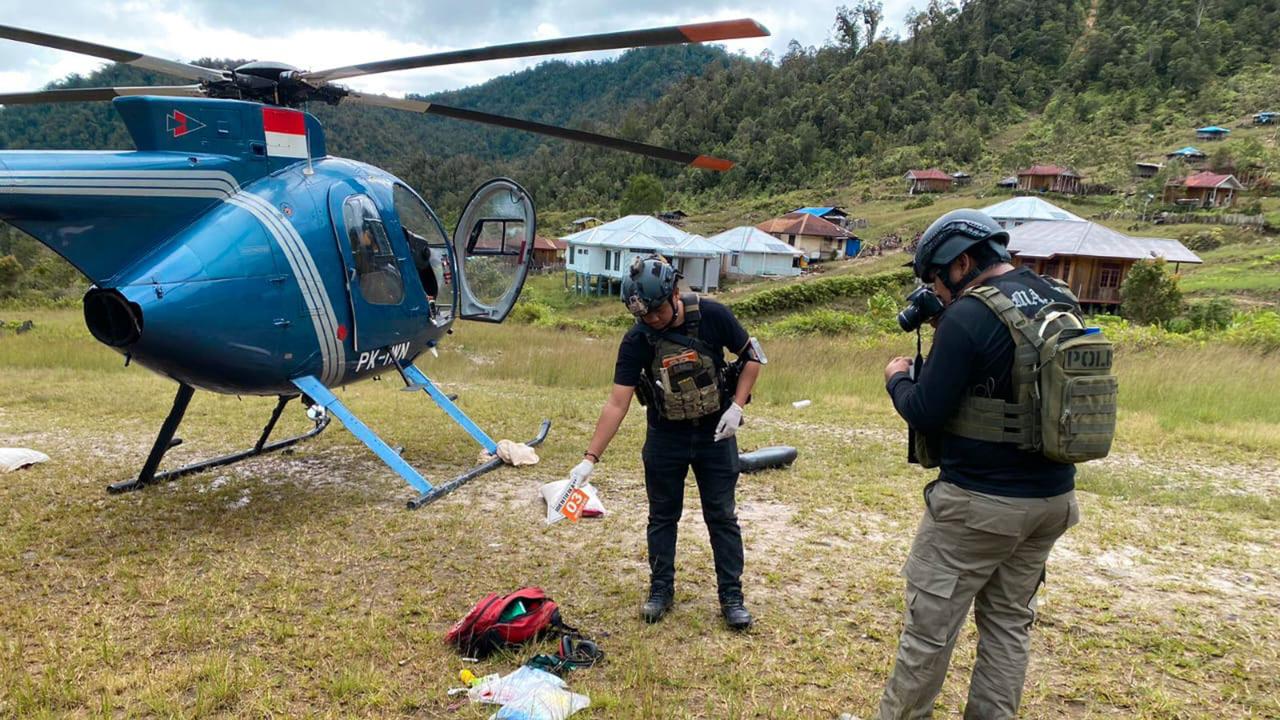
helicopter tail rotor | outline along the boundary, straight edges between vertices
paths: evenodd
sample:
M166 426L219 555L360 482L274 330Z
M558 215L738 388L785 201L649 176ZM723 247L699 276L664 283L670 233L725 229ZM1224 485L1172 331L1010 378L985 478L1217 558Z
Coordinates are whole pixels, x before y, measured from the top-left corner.
M731 161L706 155L699 155L589 132L545 124L532 121L418 100L366 94L350 91L344 99L354 103L391 108L526 131L577 142L585 143L710 170L727 171L735 164Z

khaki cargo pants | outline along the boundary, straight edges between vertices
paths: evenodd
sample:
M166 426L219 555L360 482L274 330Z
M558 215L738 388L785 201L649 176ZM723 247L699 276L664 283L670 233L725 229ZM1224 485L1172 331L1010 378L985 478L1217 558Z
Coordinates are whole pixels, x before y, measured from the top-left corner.
M1050 498L1009 498L967 491L949 482L935 481L925 488L925 511L903 572L906 579L905 627L900 638L895 665L882 697L879 717L883 720L929 717L945 676L957 636L973 603L979 639L964 718L991 720L1015 717L1020 703L1030 646L1029 630L1035 618L1035 595L1044 578L1045 563L1056 540L1080 518L1073 491Z

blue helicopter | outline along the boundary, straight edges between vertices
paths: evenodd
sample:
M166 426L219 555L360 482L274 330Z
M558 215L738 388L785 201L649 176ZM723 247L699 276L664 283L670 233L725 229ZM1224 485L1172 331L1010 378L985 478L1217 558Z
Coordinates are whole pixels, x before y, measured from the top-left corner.
M445 116L583 142L711 170L729 170L730 161L564 128L418 100L360 93L332 81L376 73L493 59L764 36L769 32L753 20L734 20L502 45L387 60L312 72L275 62L253 62L226 71L0 24L0 38L93 56L193 81L188 85L67 89L0 94L0 105L111 100L136 146L136 151L0 151L0 217L58 253L93 282L83 301L85 322L93 338L178 384L177 395L137 478L108 486L110 492L125 492L288 447L323 432L333 415L418 493L408 507L419 508L503 463L496 457L445 483L433 485L338 400L333 389L383 373L396 372L409 390L423 390L487 452L496 453L496 443L414 364L419 355L435 348L457 319L503 322L522 290L537 222L530 194L509 178L492 179L474 191L451 238L433 210L407 183L374 166L328 155L322 125L300 107L310 102L353 103ZM196 387L210 392L278 397L270 418L253 448L158 473ZM287 402L300 397L314 426L299 436L268 442ZM544 421L532 444L543 441L551 423Z

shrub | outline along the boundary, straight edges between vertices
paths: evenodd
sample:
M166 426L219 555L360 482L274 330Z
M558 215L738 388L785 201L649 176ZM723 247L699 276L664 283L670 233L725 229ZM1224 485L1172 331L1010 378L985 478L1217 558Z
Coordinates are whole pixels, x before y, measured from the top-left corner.
M1215 298L1210 300L1189 304L1186 318L1193 329L1216 331L1224 330L1231 324L1234 312L1234 306L1229 300L1222 298Z
M1203 252L1215 249L1223 245L1223 232L1216 228L1211 230L1204 230L1191 234L1184 235L1179 239L1187 248L1195 252Z
M932 206L935 202L933 196L925 194L927 195L921 195L914 200L908 203L904 206L904 210L918 209Z
M913 280L909 269L894 271L861 276L849 275L796 283L766 290L731 305L735 315L746 318L754 317L812 306L842 297L871 296L880 291L897 292Z
M1167 323L1180 313L1182 306L1182 294L1177 285L1177 276L1170 272L1165 261L1161 257L1154 260L1140 260L1131 267L1121 286L1121 314L1134 322L1147 325Z

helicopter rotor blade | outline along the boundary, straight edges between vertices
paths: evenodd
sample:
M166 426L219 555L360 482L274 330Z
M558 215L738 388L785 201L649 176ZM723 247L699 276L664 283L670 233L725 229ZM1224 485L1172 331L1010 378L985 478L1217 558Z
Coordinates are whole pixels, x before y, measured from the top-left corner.
M769 36L769 30L750 18L674 26L499 45L386 60L305 73L302 78L311 81L325 82L358 76L392 71L489 60L527 57L543 55L722 40Z
M727 171L735 164L731 161L706 155L697 155L613 137L488 113L442 105L425 101L364 94L352 91L344 99L362 104L398 109L521 130L633 153L708 170Z
M0 38L7 39L97 57L184 79L204 81L223 81L232 78L229 72L168 60L131 51L7 25L0 25Z
M205 93L201 85L187 85L183 86L157 86L60 89L20 93L0 94L0 105L7 105L106 101L117 97L143 95L192 97L204 97Z

